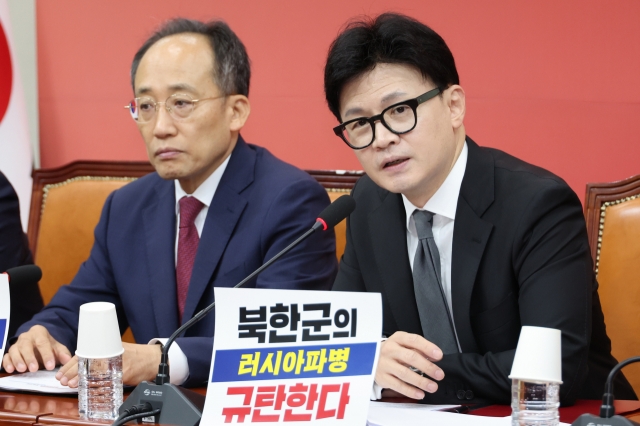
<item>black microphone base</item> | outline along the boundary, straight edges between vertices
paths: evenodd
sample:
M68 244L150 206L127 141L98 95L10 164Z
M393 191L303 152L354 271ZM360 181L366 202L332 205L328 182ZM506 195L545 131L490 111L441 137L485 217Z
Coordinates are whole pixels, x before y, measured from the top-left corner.
M137 386L127 398L119 409L119 414L135 405L142 404L146 402L150 403L153 409L161 409L160 413L155 420L158 423L185 426L194 426L198 425L200 421L205 400L205 396L190 390L170 384L157 385L151 382L142 382Z
M616 415L610 418L603 418L590 414L583 414L575 420L572 424L572 426L596 426L594 425L603 426L635 426L640 425L633 421L618 415Z

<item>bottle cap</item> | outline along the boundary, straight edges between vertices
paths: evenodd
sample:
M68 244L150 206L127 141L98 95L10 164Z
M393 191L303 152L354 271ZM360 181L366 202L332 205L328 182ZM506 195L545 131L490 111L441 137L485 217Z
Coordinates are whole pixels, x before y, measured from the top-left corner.
M121 355L124 351L122 344L117 316L114 304L107 302L94 302L81 305L79 316L78 335L76 355L85 358L109 358Z

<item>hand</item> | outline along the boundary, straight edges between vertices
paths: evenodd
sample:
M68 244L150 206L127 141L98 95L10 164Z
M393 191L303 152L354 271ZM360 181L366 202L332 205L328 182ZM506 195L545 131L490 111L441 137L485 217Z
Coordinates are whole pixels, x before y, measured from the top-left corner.
M60 368L56 374L56 379L59 380L61 385L68 386L72 388L77 388L79 380L78 375L78 356L73 356L69 361Z
M390 389L408 397L421 400L425 395L423 391L434 393L438 387L436 382L413 371L408 367L412 367L423 372L431 378L439 381L444 378L444 372L432 362L442 359L443 353L437 346L418 335L401 332L397 332L381 344L381 350L374 381L383 388Z
M15 343L4 356L3 361L3 366L8 373L18 372L22 373L27 371L34 372L44 367L48 370L53 370L56 365L67 363L71 358L71 354L67 348L52 337L45 327L39 325L35 325L28 331L20 335Z
M161 346L157 344L146 344L148 345L126 343L122 342L125 350L123 357L123 383L126 385L137 385L143 381L153 381L158 373L158 368L161 358Z
M160 345L145 345L128 343L122 342L124 350L122 363L123 365L123 384L128 385L136 385L145 380L150 381L154 379L157 373L161 355L161 349ZM73 388L78 387L78 362L75 355L68 363L61 367L56 376L62 385L66 385Z

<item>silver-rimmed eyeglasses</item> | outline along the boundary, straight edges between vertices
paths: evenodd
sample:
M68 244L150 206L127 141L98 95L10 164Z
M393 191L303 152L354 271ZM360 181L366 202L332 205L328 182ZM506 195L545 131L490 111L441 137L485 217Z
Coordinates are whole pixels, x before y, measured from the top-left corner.
M380 121L390 131L395 134L404 134L409 132L415 128L417 121L417 107L428 100L433 98L444 90L443 88L437 87L415 98L403 101L392 105L384 109L380 114L370 117L361 117L350 120L339 125L333 128L334 133L338 136L350 147L356 150L363 149L371 145L375 139L375 122Z
M198 102L217 99L225 97L225 95L213 97L197 99L193 99L189 94L177 93L170 96L163 102L156 102L152 97L139 97L135 98L127 105L124 108L128 109L132 118L139 123L145 123L153 120L156 116L159 106L162 104L173 119L182 120L188 117L196 107Z

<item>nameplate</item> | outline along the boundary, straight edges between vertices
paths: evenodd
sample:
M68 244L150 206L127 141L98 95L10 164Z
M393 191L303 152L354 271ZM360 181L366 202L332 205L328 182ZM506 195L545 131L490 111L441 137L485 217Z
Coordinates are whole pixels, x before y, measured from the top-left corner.
M381 298L379 294L338 292L215 288L216 311L215 338L205 406L203 412L201 424L269 424L307 425L311 422L324 425L349 425L366 423L370 395L377 363L382 325Z

